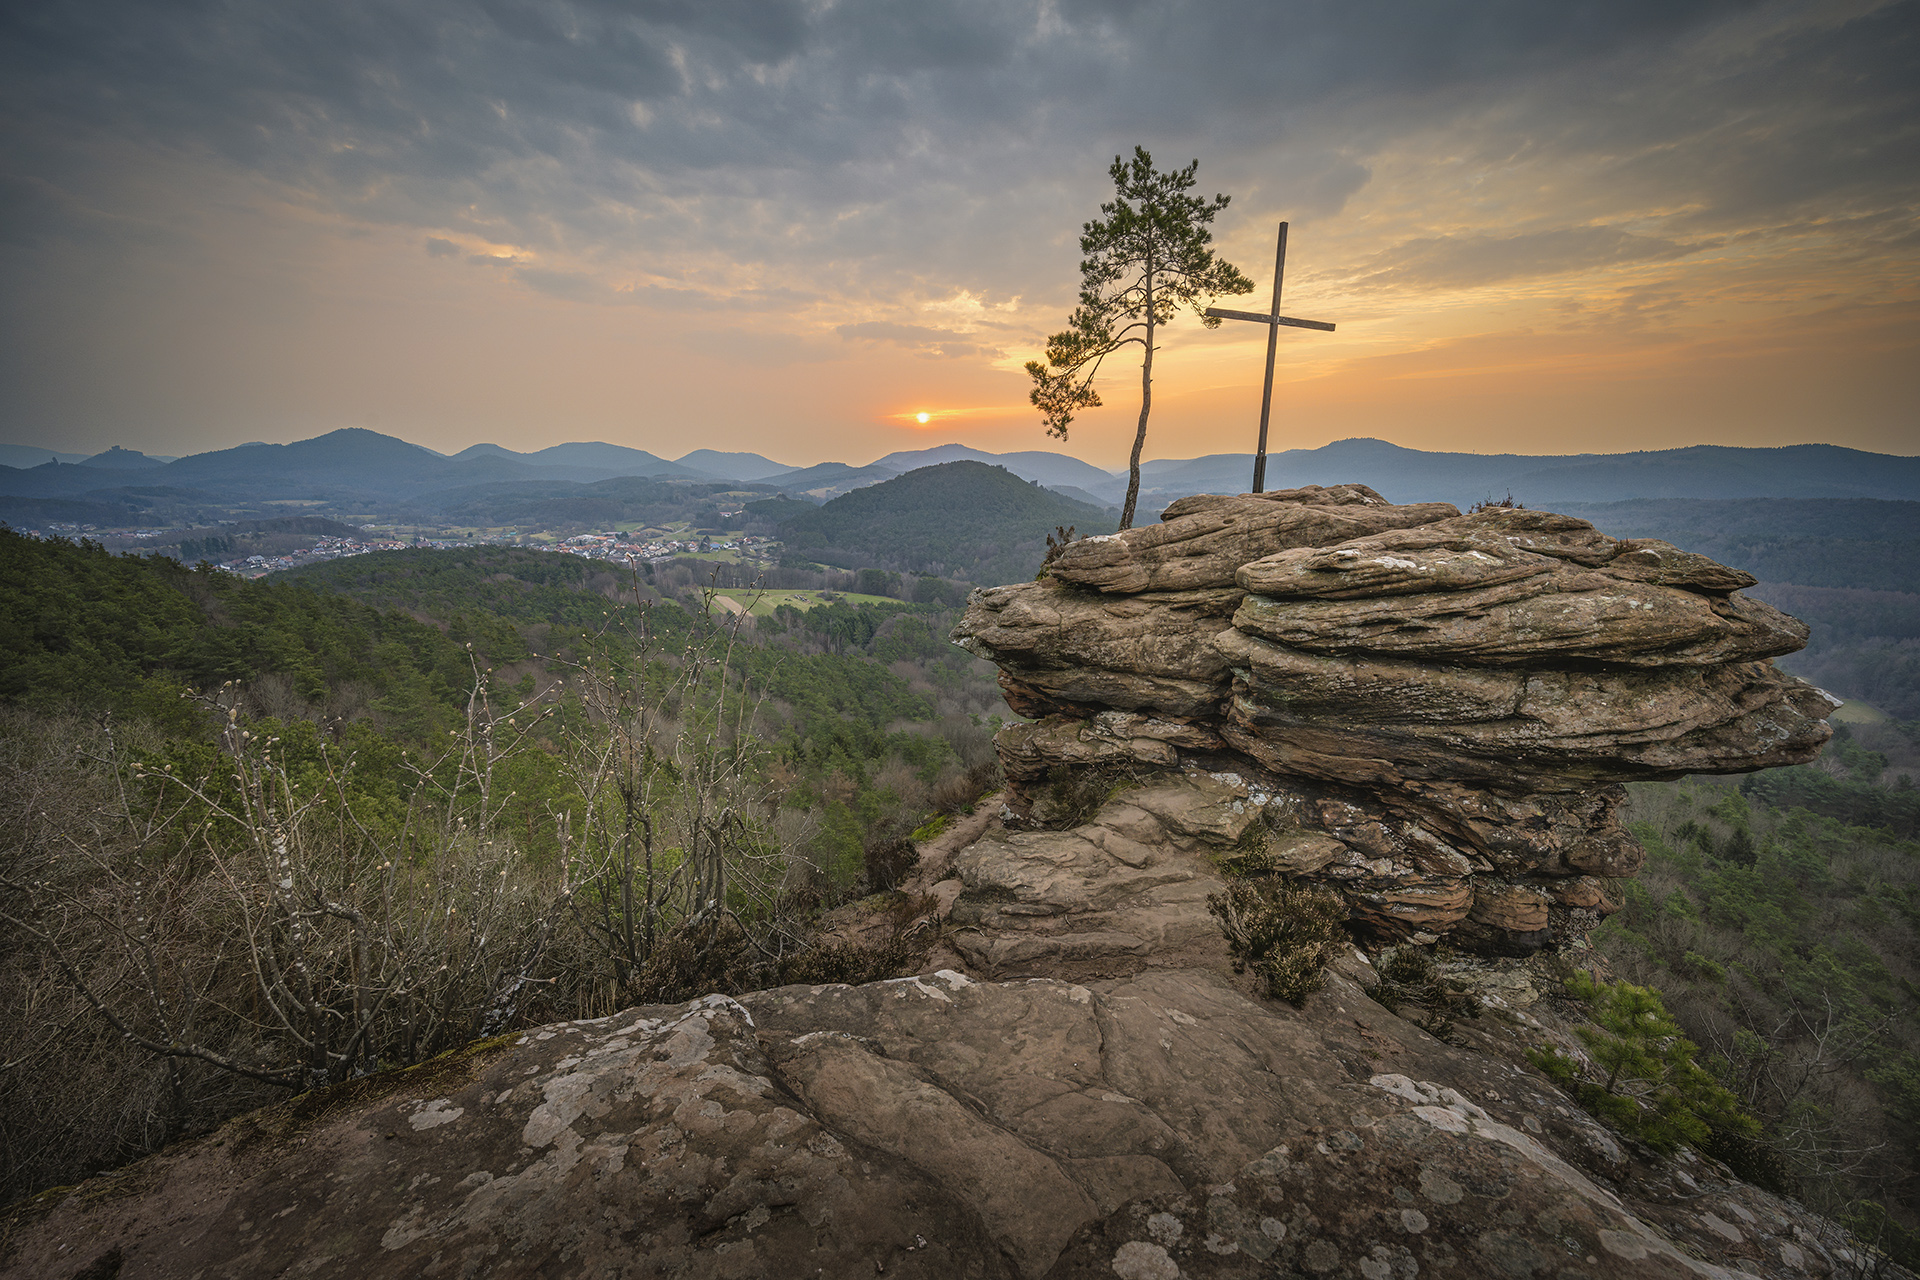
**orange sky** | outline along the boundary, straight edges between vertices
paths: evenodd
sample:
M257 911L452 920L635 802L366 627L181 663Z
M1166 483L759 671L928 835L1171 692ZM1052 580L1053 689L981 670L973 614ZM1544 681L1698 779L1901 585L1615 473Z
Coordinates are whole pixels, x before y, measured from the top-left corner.
M676 457L698 447L757 451L783 462L854 461L955 440L993 451L1054 448L1107 467L1123 465L1138 404L1137 366L1110 365L1100 384L1109 407L1083 416L1064 445L1043 435L1021 370L1073 305L1078 223L1098 213L1109 156L1138 140L1168 167L1199 156L1201 188L1235 197L1215 226L1219 249L1257 282L1246 309L1265 305L1276 220L1292 221L1286 312L1337 322L1336 334L1283 330L1273 449L1366 435L1427 449L1539 453L1819 441L1914 454L1920 342L1913 4L1622 5L1604 21L1560 28L1545 8L1462 5L1452 22L1403 31L1395 8L1303 16L1319 53L1294 55L1262 6L1204 10L1250 48L1234 56L1143 11L1089 4L941 8L854 23L851 6L767 7L751 22L645 23L583 3L547 35L485 24L471 6L438 4L446 25L368 35L382 8L303 12L299 35L230 22L211 45L189 31L139 29L138 9L95 3L17 43L3 122L14 232L4 238L0 439L84 453L116 444L169 455L363 425L450 452L483 440L519 449L597 438ZM1173 328L1160 361L1147 457L1250 450L1265 336L1252 324L1206 331L1189 321ZM1151 57L1192 79L1154 104L1127 94L1127 72Z

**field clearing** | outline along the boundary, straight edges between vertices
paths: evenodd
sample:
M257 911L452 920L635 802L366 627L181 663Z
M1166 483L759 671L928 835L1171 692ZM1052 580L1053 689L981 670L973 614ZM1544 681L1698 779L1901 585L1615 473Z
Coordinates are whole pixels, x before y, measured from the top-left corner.
M756 617L770 616L783 603L804 611L822 603L844 602L855 605L866 604L900 603L888 597L856 593L828 593L816 590L802 590L780 589L757 592L741 589L716 596L716 603L730 613L747 612ZM824 600L823 595L833 595L834 601Z

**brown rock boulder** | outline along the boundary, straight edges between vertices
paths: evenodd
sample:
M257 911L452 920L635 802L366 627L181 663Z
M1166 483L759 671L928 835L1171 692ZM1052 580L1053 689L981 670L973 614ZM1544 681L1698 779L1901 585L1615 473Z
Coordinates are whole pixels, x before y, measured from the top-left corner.
M1382 940L1399 940L1423 934L1438 937L1451 933L1468 914L1476 893L1467 879L1400 874L1380 889L1361 887L1350 889L1347 896L1354 919L1369 935Z
M1187 771L1152 775L1144 785L1110 786L1086 821L1062 821L1067 829L993 831L958 855L954 869L964 887L951 912L952 943L974 972L991 977L1014 971L1080 979L1131 974L1145 967L1205 963L1227 968L1225 943L1205 902L1224 888L1219 862L1231 856L1259 812L1243 782ZM1060 807L1049 789L1035 788L1029 813L1045 821Z
M1626 671L1524 671L1424 665L1410 660L1316 655L1229 631L1216 644L1239 667L1226 717L1236 745L1272 768L1336 780L1450 779L1496 785L1564 789L1600 781L1748 770L1805 759L1829 736L1823 717L1833 704L1818 691L1764 663Z
M1508 666L1596 663L1625 666L1714 665L1765 658L1802 649L1808 636L1806 626L1757 599L1706 595L1686 589L1617 578L1605 572L1562 568L1488 586L1414 594L1398 592L1343 599L1278 599L1251 593L1233 615L1237 630L1311 652L1404 657L1439 663Z
M1062 580L1117 594L1230 587L1240 566L1287 548L1323 546L1387 529L1427 523L1459 514L1449 503L1406 506L1361 502L1336 505L1279 500L1277 495L1246 495L1239 497L1199 497L1184 499L1168 508L1163 522L1071 543L1051 565L1051 573Z
M996 737L995 744L1007 776L1018 781L1039 781L1054 767L1123 766L1173 767L1178 764L1178 747L1194 750L1218 749L1223 742L1211 729L1120 711L1109 711L1084 719L1061 715L1048 716L1037 723L1011 726Z
M1237 583L1251 592L1275 598L1344 599L1454 591L1491 586L1553 572L1563 561L1514 546L1508 538L1481 524L1460 527L1465 521L1450 520L1350 541L1331 548L1310 547L1285 551L1242 565L1235 575Z
M1503 885L1488 878L1475 882L1469 917L1477 922L1511 933L1524 934L1544 932L1547 928L1551 900L1548 894L1536 888L1520 885Z
M967 612L953 633L953 641L977 656L1022 669L1096 667L1200 681L1212 680L1224 674L1227 661L1212 649L1212 637L1224 629L1245 592L1231 585L1209 589L1115 597L1072 586L1056 577L974 591Z
M1574 517L1507 507L1461 515L1443 504L1392 505L1362 485L1255 495L1191 497L1167 507L1162 523L1071 545L1053 563L1049 581L976 593L955 638L1000 665L1009 705L1043 723L1007 730L1002 749L1018 812L1057 816L1024 796L1060 767L1244 775L1247 786L1283 800L1336 791L1365 821L1309 814L1288 828L1306 835L1270 860L1271 869L1339 886L1362 928L1387 937L1454 929L1462 946L1511 952L1574 936L1610 906L1601 895L1562 883L1633 874L1643 854L1614 818L1618 781L1759 769L1809 760L1826 740L1832 699L1763 660L1802 647L1807 628L1764 603L1738 594L1752 576L1656 540L1614 540Z
M1212 645L1244 593L1233 587L1117 598L1047 579L975 591L953 639L964 648L999 665L1020 687L1020 694L1057 703L1129 709L1151 708L1176 717L1210 713L1227 692L1227 662Z

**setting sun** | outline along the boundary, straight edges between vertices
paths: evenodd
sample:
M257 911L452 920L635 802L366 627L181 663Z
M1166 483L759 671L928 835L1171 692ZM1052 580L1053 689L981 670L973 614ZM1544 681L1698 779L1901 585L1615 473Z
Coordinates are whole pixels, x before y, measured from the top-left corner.
M921 424L927 424L931 419L931 414L925 411L921 411L914 415L917 422Z

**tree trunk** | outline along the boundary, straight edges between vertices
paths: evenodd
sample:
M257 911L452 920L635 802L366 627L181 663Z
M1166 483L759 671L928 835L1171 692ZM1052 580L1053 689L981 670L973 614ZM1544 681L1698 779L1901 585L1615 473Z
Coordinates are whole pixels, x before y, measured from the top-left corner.
M1131 452L1129 482L1119 528L1124 530L1132 527L1140 484L1140 466L1151 406L1151 386L1155 330L1151 276L1146 291L1146 326L1145 349L1142 368L1142 395L1136 435Z

